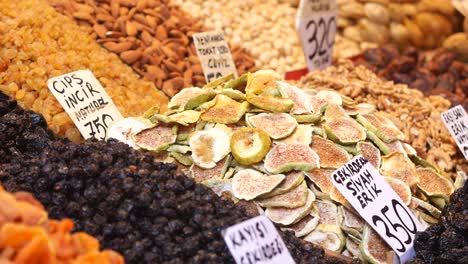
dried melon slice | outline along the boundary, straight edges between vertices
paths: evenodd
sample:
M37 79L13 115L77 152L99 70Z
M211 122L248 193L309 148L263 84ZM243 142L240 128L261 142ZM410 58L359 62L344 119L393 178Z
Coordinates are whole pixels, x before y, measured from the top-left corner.
M173 96L168 104L168 108L170 109L174 109L182 107L182 109L189 100L207 92L206 90L196 87L189 87L183 89L179 92Z
M184 106L184 110L190 110L196 108L204 103L208 102L216 96L216 92L211 89L203 89L204 93L196 95L196 96L191 98L186 102Z
M354 144L358 142L366 139L366 133L365 129L354 120L350 118L337 118L339 119L334 119L325 123L323 127L326 132L328 137L332 140L338 143L345 144Z
M372 132L382 140L387 143L397 140L403 141L405 138L404 134L399 130L393 122L381 113L377 112L372 114L357 115L356 120L360 123L367 129Z
M246 127L237 130L233 132L231 138L230 143L231 151L234 157L240 164L244 165L248 165L256 163L261 161L265 157L269 150L271 145L271 140L267 133L262 130L255 128L250 128Z
M180 124L186 126L190 124L195 123L200 119L201 112L192 110L187 110L182 112L170 115L168 117L169 122L175 122Z
M223 85L223 88L226 89L233 89L241 91L244 91L251 73L245 73L236 79L234 79L230 80Z
M279 207L292 208L296 208L300 207L304 205L306 201L308 193L307 185L304 180L300 185L297 186L285 193L267 198L262 198L257 200L258 204L263 207Z
M334 225L340 225L342 221L342 220L338 213L338 208L333 202L324 200L316 200L315 204L316 204L320 218L319 224Z
M291 114L298 114L296 115L310 113L310 104L309 100L307 96L303 90L297 87L284 82L277 81L278 88L283 96L283 97L288 98L290 98L294 103L294 105L290 111Z
M356 105L350 106L343 106L344 111L349 115L351 116L355 116L359 114L371 114L375 112L376 110L376 109L375 105L365 103L361 103Z
M112 138L124 143L132 147L136 147L136 145L131 135L146 128L152 127L154 126L149 120L145 119L128 117L118 121L112 123L107 130L106 136L106 140Z
M320 188L321 191L328 194L330 193L332 188L333 188L333 184L331 179L331 175L334 171L335 170L325 169L316 169L305 172L306 176L316 185Z
M215 101L216 99L216 104L210 108L201 115L201 120L208 122L215 123L230 124L237 123L242 117L246 112L248 110L249 104L245 102L240 103L232 99L227 96L221 94L216 96Z
M361 154L377 169L379 169L381 164L381 155L380 150L371 143L367 142L358 142L357 144L357 148L360 154Z
M265 169L271 173L279 173L286 172L294 170L302 171L306 171L311 170L315 168L319 168L319 156L308 146L300 144L278 144L271 149L266 156L264 163Z
M143 149L151 151L162 151L168 148L171 144L176 143L177 135L174 131L173 127L167 126L158 125L151 128L145 129L133 135L133 140L137 146Z
M331 103L334 104L338 105L342 105L342 96L337 93L333 91L327 91L323 90L314 95L309 97L311 110L314 113L320 113L324 106Z
M245 169L236 173L233 177L232 181L233 193L235 197L239 199L250 200L254 199L259 196L270 192L282 182L285 178L285 176L281 174L277 175L272 175L268 176L261 173L255 170L249 169Z
M289 115L285 113L262 113L255 115L246 117L248 123L255 127L260 129L266 132L271 138L276 139L284 138L292 134L296 128L297 124L296 120Z
M229 97L234 100L239 101L245 101L246 99L246 98L245 94L240 91L228 88L224 88L220 93L221 94Z
M261 95L247 94L246 96L246 100L251 104L261 109L266 110L272 112L280 113L289 112L292 108L294 105L294 103L291 99L268 95Z
M192 151L192 158L197 166L204 168L211 168L215 167L217 162L221 160L228 154L230 150L229 141L230 140L228 134L224 130L217 128L212 128L207 130L197 131L190 137L189 141L189 145Z
M313 203L315 200L315 196L312 191L308 190L308 193L306 202L303 206L293 209L281 207L273 207L265 209L265 214L272 222L283 225L290 225L298 222L304 217L310 213L313 207Z
M449 180L435 172L434 170L426 168L416 168L416 174L419 180L417 184L418 188L422 190L426 195L431 196L441 197L447 200L455 190L454 185Z
M310 242L319 246L326 249L337 252L341 252L346 242L345 236L339 226L335 225L331 225L319 224L316 229L304 238L304 240Z
M267 198L285 193L298 186L303 182L305 177L303 172L292 172L287 174L285 180L279 185L271 192L267 194L261 196L261 198Z
M206 89L215 88L229 81L234 79L234 77L235 77L233 73L230 73L226 75L218 78L204 85L203 88Z
M269 89L276 89L277 85L276 81L280 81L281 77L278 73L272 70L266 69L268 70L260 70L252 74L248 75L247 84L245 90L247 94L259 94Z
M389 177L383 177L390 186L398 195L407 206L411 203L411 198L412 196L410 187L402 181L395 178Z
M312 141L312 149L318 154L320 161L320 168L332 168L336 169L342 166L350 160L350 155L343 149L337 146L331 141L318 136L314 135Z
M194 177L195 182L200 183L210 179L217 178L223 178L224 175L229 167L231 160L230 156L227 156L224 160L217 162L215 166L213 168L205 169L195 165L190 166L189 174L193 179Z
M349 118L349 116L343 109L340 105L329 103L325 111L324 118L327 121L329 121L340 118Z
M297 126L293 133L287 137L280 140L275 141L275 142L283 144L299 144L310 145L312 142L312 138L313 130L312 126L308 125L297 125Z
M314 123L321 120L322 119L322 115L320 114L310 114L296 115L292 114L291 116L299 123Z
M317 214L312 213L307 215L298 222L289 226L282 228L283 231L287 230L288 231L292 231L294 232L296 237L301 237L305 236L310 233L316 228L318 224L319 218L318 214Z
M361 254L365 259L367 261L373 264L384 264L388 263L387 258L388 253L391 249L385 242L370 226L366 225L363 232L363 237L360 244L360 248Z
M407 157L403 154L399 152L394 152L390 154L382 157L382 163L379 171L382 175L398 179L402 181L411 187L419 182L419 181L416 175L416 168L413 162Z

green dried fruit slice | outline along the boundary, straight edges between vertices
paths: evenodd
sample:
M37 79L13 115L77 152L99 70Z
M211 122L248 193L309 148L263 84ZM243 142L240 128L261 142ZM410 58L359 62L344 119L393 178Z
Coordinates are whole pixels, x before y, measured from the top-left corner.
M204 181L201 183L208 187L215 192L218 196L222 196L227 195L228 197L232 197L233 193L232 184L231 180L218 178L215 177Z
M245 101L246 99L246 98L245 94L237 90L226 88L219 93L229 97L234 100L239 101Z
M377 169L379 169L381 164L381 154L379 149L375 147L372 143L366 142L358 142L357 144L357 148L360 154L361 154Z
M230 73L226 75L221 77L214 80L209 83L206 84L202 87L205 89L215 88L235 78L233 73Z
M342 105L345 106L350 106L357 105L358 103L358 102L351 98L347 96L343 95L341 95L342 99Z
M203 93L191 98L186 102L184 106L184 110L190 110L196 108L204 103L209 101L215 97L216 96L216 92L211 89L205 89Z
M301 237L305 236L313 231L317 226L319 221L319 217L318 214L314 214L312 211L312 213L307 215L298 222L288 226L281 229L283 230L292 231L294 232L296 237Z
M364 114L371 114L375 112L376 110L376 109L375 105L365 103L361 103L356 105L350 106L344 106L343 108L347 114L351 116L355 116L359 114L363 115Z
M168 104L168 108L171 109L179 108L185 106L188 100L202 94L206 93L207 92L203 89L196 87L188 87L190 88L185 88L180 91L180 92L173 96Z
M410 187L402 181L395 178L389 177L383 177L386 181L402 200L407 206L411 203L411 199L412 195Z
M215 166L212 168L207 169L199 167L200 166L193 165L190 167L189 174L193 179L194 177L195 182L200 183L210 179L217 178L222 178L229 167L231 160L230 156L225 157L222 161L217 162Z
M280 174L267 176L255 170L250 169L246 169L236 173L233 177L232 181L233 193L235 197L239 199L250 200L254 199L259 196L270 192L282 182L285 178L285 176Z
M131 147L137 147L132 137L133 134L137 132L145 129L154 126L149 120L140 118L134 118L130 117L114 122L112 122L107 130L106 136L106 140L113 138L130 146Z
M325 122L324 126L323 126L326 132L328 137L332 140L338 143L345 144L354 144L358 142L366 139L366 133L365 129L354 120L349 118L340 118Z
M315 184L319 187L321 191L327 194L329 194L330 193L332 188L333 188L333 184L331 179L331 175L334 171L335 170L325 169L316 169L305 172L306 176Z
M357 243L352 239L348 237L346 239L346 249L350 252L351 256L351 257L355 258L362 259L361 252L360 254L359 244Z
M230 140L228 134L224 130L217 128L212 128L208 130L197 131L190 137L189 141L189 145L192 151L192 158L197 166L204 168L211 168L215 167L217 162L221 160L228 154L230 150L229 141Z
M201 114L202 113L197 111L191 110L187 110L185 111L168 116L168 120L171 122L175 122L186 126L189 124L196 123L199 119Z
M306 114L304 115L290 115L299 123L314 123L321 120L322 116L321 114Z
M191 151L190 147L185 145L172 144L166 151L171 152L177 152L183 154L185 154Z
M303 90L297 87L284 82L277 81L278 88L283 96L283 97L290 98L294 103L294 105L290 111L291 114L295 114L298 115L303 114L310 113L310 105L309 100L307 96Z
M246 112L248 110L249 104L245 102L240 103L224 95L217 95L215 99L217 104L210 108L201 115L201 120L208 122L215 123L230 124L237 123L242 117Z
M446 204L449 199L449 197L444 197L442 198L434 196L433 197L429 197L430 202L438 208L438 209L443 210Z
M269 89L276 89L277 87L276 81L277 81L281 80L281 76L279 74L272 70L260 70L254 73L253 73L248 76L247 84L245 89L247 94L259 94Z
M250 77L250 73L243 73L239 78L231 80L225 83L223 86L224 89L233 89L241 91L244 91L247 84L247 81Z
M137 146L141 148L146 150L159 152L164 150L168 148L172 144L176 142L177 134L173 132L173 127L159 125L154 127L145 129L133 135L133 139Z
M248 165L256 163L261 161L265 157L269 150L271 145L271 141L269 135L262 130L255 128L250 128L246 127L237 130L232 133L230 143L231 151L234 157L240 164L244 165Z
M328 104L333 103L331 104L342 105L342 97L338 93L331 91L319 91L318 93L313 96L309 96L311 111L314 113L320 113L322 108Z
M372 132L382 140L387 143L397 140L403 141L405 138L404 134L400 131L392 121L386 117L381 113L378 112L373 114L369 114L357 115L356 119L360 123L367 129Z
M198 111L199 111L203 112L206 111L212 107L216 104L216 100L214 99L209 101L208 101L201 104L196 108L194 108Z
M310 242L319 246L326 249L337 252L341 252L346 243L345 237L339 226L331 225L319 224L316 229L304 238L304 240Z
M412 155L416 156L418 155L416 150L410 145L406 143L403 143L403 147L405 151L407 154L407 155L411 156Z
M294 103L291 99L287 98L278 97L269 95L261 95L247 94L246 96L246 100L251 104L261 109L266 110L272 112L280 113L289 112L294 105Z
M333 186L330 191L329 195L331 200L332 200L346 207L347 208L351 209L353 208L349 202L347 200L336 187Z
M313 203L315 200L315 196L312 191L308 190L308 193L306 202L303 206L293 209L281 207L273 207L265 209L265 214L272 222L283 225L290 225L298 222L304 217L310 213L313 207Z
M339 209L343 216L343 220L341 224L341 228L347 233L357 238L361 238L361 234L364 227L366 223L360 216L354 213L350 210L340 205Z
M380 168L380 173L384 176L392 177L400 180L411 187L418 183L418 179L416 175L416 168L413 162L407 157L403 153L395 152L388 155L382 157L382 164Z
M267 198L262 198L257 200L258 204L263 207L279 207L292 208L296 208L300 207L304 205L306 201L308 193L307 185L304 180L301 184L295 187L289 191L285 193Z
M349 116L340 105L329 103L326 108L324 118L327 122L331 121L335 119L342 118L349 118Z
M278 144L270 150L266 156L264 163L265 169L271 173L281 173L290 171L295 170L302 171L306 171L311 170L315 168L319 168L319 156L308 146L300 144Z
M269 89L268 89L262 92L260 95L270 96L277 97L288 98L284 96L283 96L279 89L277 88L271 88Z
M314 135L312 141L312 149L318 154L320 161L320 168L332 168L336 169L342 166L350 160L350 155L346 151L341 148L337 146L331 141L318 136Z
M185 166L191 166L193 163L193 161L190 156L182 154L178 152L170 152L169 151L168 156L173 158L179 163Z
M312 138L313 128L309 125L297 125L297 126L293 133L287 137L276 141L277 143L286 144L299 144L310 145L312 142Z
M410 208L415 208L419 207L425 210L434 217L439 218L441 214L441 210L440 210L427 202L424 201L412 196L411 201Z
M395 152L399 152L407 156L407 154L402 143L400 141L396 140L390 143L384 143L386 144L388 148L390 153Z
M365 260L373 264L384 264L388 263L387 260L387 256L391 249L379 235L370 227L366 225L363 232L363 237L360 244L360 249L361 253Z
M416 168L416 174L419 180L417 184L418 188L422 190L426 195L431 196L442 197L447 199L451 196L455 189L453 184L449 180L435 172L434 170L426 168Z
M246 118L248 123L255 127L260 129L266 132L270 137L274 139L278 139L286 137L292 134L296 128L297 124L296 120L288 114L284 113L263 113L247 117Z
M379 138L372 132L370 131L366 131L367 137L367 138L375 144L380 150L384 155L386 155L390 154L390 151L387 145Z
M338 213L338 208L334 203L330 201L320 200L316 200L316 202L315 203L318 209L318 213L320 218L319 224L334 225L340 225L342 221Z
M285 193L298 186L303 182L304 182L304 177L305 177L303 172L292 172L287 174L285 180L279 185L271 192L267 194L261 196L261 198L267 198Z
M455 190L456 190L463 187L465 184L468 177L467 176L465 172L461 171L460 170L457 174L454 184Z

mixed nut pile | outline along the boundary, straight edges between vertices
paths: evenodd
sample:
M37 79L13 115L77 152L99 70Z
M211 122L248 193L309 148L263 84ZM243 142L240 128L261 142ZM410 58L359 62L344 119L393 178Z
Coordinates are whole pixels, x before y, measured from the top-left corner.
M457 185L445 172L419 156L414 148L404 142L405 136L382 112L377 112L374 105L361 103L332 91L318 91L310 88L302 89L281 81L281 77L272 70L262 70L251 74L245 74L236 79L232 75L223 77L202 87L185 88L169 101L169 111L162 114L151 109L142 117L128 118L114 123L109 130L108 137L117 139L136 148L152 152L165 161L177 161L195 180L212 188L217 193L230 195L234 201L245 200L253 202L261 212L284 230L293 230L297 237L345 255L370 261L383 262L390 249L356 213L352 207L333 185L330 178L331 173L355 156L361 154L375 166L423 224L427 225L437 223L442 209Z

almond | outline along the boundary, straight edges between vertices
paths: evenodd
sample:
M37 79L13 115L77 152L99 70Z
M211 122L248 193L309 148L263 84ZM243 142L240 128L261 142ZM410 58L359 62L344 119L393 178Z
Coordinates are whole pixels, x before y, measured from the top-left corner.
M113 17L117 18L120 14L120 1L118 0L111 0L110 7L111 13Z
M135 36L138 32L138 30L136 24L132 21L127 21L126 24L125 30L128 36Z
M127 50L129 51L125 51L120 54L121 59L125 62L129 64L131 64L135 62L142 56L142 52L139 50Z
M90 13L84 12L74 12L73 15L73 17L77 19L86 20L91 22L93 19L93 18Z
M167 37L167 32L164 26L160 25L159 25L156 30L156 37L157 39L162 41L166 39L167 39L168 35Z
M100 24L95 24L93 27L94 33L95 31L97 35L101 38L105 38L106 36L107 31L108 31L106 27L104 25Z
M132 47L132 43L130 42L124 42L118 43L112 42L108 42L102 45L109 50L116 53L121 53L128 50Z

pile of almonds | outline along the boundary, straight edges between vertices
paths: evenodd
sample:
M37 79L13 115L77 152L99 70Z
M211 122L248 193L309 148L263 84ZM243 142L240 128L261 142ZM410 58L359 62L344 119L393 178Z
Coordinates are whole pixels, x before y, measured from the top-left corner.
M76 0L49 0L54 7L61 13L74 18L80 26L84 27L102 45L109 50L118 54L123 61L132 66L135 71L149 80L154 82L157 87L162 89L167 96L172 96L184 87L197 86L203 86L205 81L201 65L193 45L192 34L205 31L205 28L177 5L167 0L106 0L98 1ZM232 46L231 51L239 73L253 70L254 60L241 48Z

